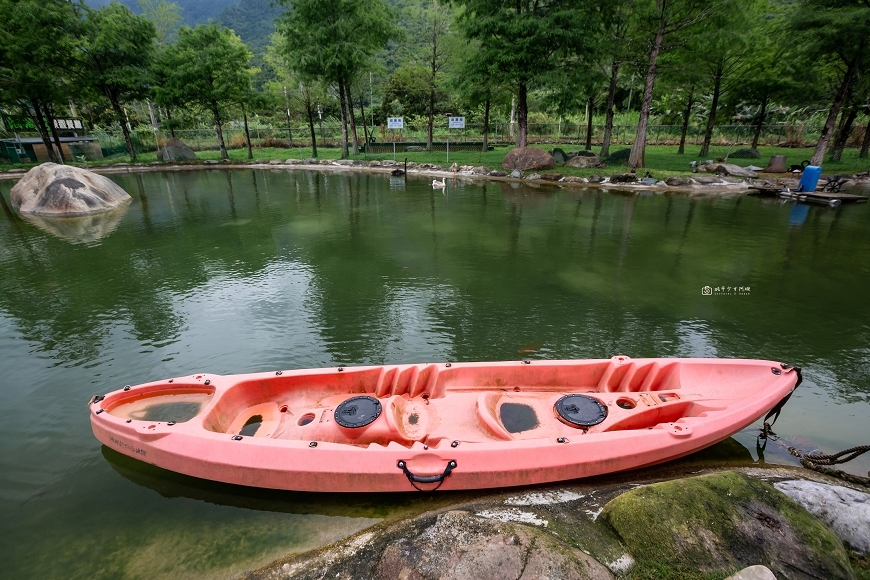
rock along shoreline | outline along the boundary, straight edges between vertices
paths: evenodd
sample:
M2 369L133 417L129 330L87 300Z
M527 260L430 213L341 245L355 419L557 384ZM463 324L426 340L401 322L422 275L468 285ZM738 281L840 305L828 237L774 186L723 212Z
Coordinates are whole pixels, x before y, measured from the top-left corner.
M396 520L381 522L348 538L313 551L288 556L243 576L247 580L311 579L438 580L473 578L477 580L521 579L606 580L627 578L844 579L867 578L865 542L870 534L870 494L843 486L841 481L800 468L787 467L704 469L674 480L665 465L632 480L613 476L493 493L470 499L433 496L434 509ZM851 501L847 511L856 517L845 521L818 509L821 494Z
M634 191L648 191L652 193L680 193L700 195L738 195L747 193L760 185L743 179L702 174L677 178L683 184L671 185L661 181L651 184L639 182L631 183L615 183L604 177L601 181L571 176L563 178L558 174L547 174L529 173L522 177L513 177L497 170L494 176L488 168L467 166L455 173L435 164L408 162L408 176L449 178L470 182L487 180L523 184L534 188L551 187L566 189L585 188L596 188L605 190ZM104 166L88 166L82 167L99 175L110 175L151 172L248 169L291 170L309 170L339 172L357 172L389 175L393 170L405 168L403 162L393 161L377 161L378 166L362 160L321 160L313 164L305 160L289 159L285 161L278 160L250 162L214 161L170 163L155 162L149 163L121 163ZM19 180L27 170L12 169L0 173L0 180ZM562 179L554 179L549 176L557 176Z

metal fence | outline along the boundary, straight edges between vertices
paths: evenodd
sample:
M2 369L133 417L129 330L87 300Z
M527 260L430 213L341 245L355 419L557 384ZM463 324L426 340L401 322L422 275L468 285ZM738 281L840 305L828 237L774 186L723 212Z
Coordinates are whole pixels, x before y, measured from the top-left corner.
M286 127L258 127L249 129L255 157L261 158L268 153L262 150L270 148L283 149L312 146L308 124L299 123ZM586 124L563 122L559 123L528 123L528 142L535 144L550 144L568 146L583 146L586 142ZM821 130L819 126L777 124L762 126L759 144L763 145L797 147L815 145ZM357 126L358 137L361 143L366 137L379 142L425 142L427 137L426 122L406 123L404 130L391 130L381 126L367 127ZM750 145L756 127L748 125L720 125L714 128L712 141L713 145ZM154 152L170 138L170 132L141 125L132 132L132 141L137 154ZM196 151L218 150L218 141L215 129L196 129L192 130L176 130L174 135ZM434 140L440 142L481 142L483 138L482 124L472 124L463 129L434 128ZM96 130L89 132L89 136L98 138L104 158L126 154L126 145L121 130L109 131ZM647 136L647 145L675 145L679 143L682 128L678 125L650 125ZM509 145L515 142L516 125L501 121L491 123L488 139L490 145ZM340 147L341 131L339 123L315 124L318 147ZM243 149L247 146L243 128L240 123L228 123L223 130L225 143L228 149ZM631 146L636 138L636 125L613 126L611 146ZM704 129L700 127L688 127L687 144L699 146L703 140ZM604 124L592 124L592 146L600 146L603 140ZM13 138L5 135L0 134L0 138Z

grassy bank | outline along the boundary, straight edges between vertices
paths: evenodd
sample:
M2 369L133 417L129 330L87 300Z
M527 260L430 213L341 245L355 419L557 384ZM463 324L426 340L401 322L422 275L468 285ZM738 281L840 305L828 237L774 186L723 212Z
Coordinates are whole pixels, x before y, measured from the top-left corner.
M709 155L704 158L697 157L697 147L691 147L684 156L677 154L677 146L648 146L646 150L646 166L637 172L642 174L648 171L657 178L691 174L690 161L724 158L729 152L728 146L712 146ZM440 152L396 152L395 160L439 164L446 168L455 162L461 165L483 165L493 169L500 169L502 160L511 147L500 147L488 152L474 151ZM729 159L729 162L742 166L752 165L764 167L772 155L786 155L787 165L800 163L812 156L813 148L759 147L760 159ZM824 174L849 174L870 170L870 159L858 159L858 149L846 149L840 162L826 161L823 165ZM274 159L304 159L312 156L311 148L301 147L297 148L258 148L253 151L255 161L267 162ZM548 171L586 177L594 173L607 176L628 171L626 165L610 165L605 168L583 169L560 167ZM351 159L372 160L393 160L393 153L351 155ZM320 147L318 151L318 159L340 159L340 149ZM129 161L125 156L117 156L87 163L90 166L102 166ZM234 149L229 151L230 159L237 162L247 162L247 149ZM196 152L199 160L220 160L220 152L211 150ZM154 152L139 154L136 162L149 163L158 161ZM21 164L2 168L20 167L29 168L33 164ZM567 151L572 148L563 146ZM541 144L540 148L549 148Z

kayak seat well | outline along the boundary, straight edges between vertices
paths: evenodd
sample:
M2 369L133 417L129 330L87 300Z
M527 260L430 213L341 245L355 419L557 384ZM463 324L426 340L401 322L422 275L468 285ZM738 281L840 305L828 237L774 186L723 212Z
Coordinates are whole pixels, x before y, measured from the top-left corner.
M238 435L262 438L272 437L281 420L281 413L280 408L277 403L271 402L253 406L245 410L236 417L231 424L227 432Z

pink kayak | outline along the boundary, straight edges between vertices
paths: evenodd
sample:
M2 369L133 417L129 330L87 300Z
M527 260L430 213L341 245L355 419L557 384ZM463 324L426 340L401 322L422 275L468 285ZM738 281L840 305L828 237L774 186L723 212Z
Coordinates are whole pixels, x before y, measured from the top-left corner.
M642 467L678 458L719 442L758 419L788 397L801 380L800 368L769 361L729 359L632 359L621 355L608 360L534 361L395 365L298 370L224 376L200 374L148 383L93 397L90 406L94 435L108 447L142 461L183 474L228 483L285 490L351 492L497 488L574 479Z

